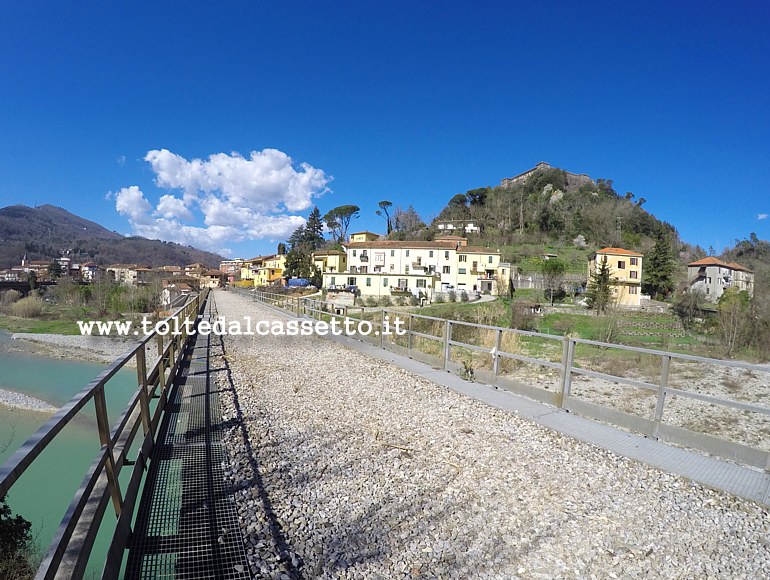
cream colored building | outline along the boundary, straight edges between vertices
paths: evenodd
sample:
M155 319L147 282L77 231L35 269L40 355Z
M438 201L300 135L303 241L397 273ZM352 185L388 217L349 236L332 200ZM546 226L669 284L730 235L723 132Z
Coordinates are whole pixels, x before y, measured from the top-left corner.
M597 251L589 257L588 268L588 280L590 284L591 277L605 258L610 269L610 275L613 281L612 290L615 302L622 306L638 307L641 303L642 262L643 254L619 248L608 247Z
M434 293L447 291L486 292L494 294L507 290L510 277L510 264L500 263L501 252L487 248L467 246L467 239L457 236L447 236L431 241L376 241L352 242L346 245L347 261L347 270L343 273L325 271L323 277L323 287L353 285L360 289L362 295L383 296L408 293L415 295L422 294L431 299Z

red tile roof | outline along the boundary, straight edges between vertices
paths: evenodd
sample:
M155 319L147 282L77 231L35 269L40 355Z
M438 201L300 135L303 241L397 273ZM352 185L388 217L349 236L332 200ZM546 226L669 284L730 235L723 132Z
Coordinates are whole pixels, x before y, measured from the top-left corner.
M748 272L752 272L750 269L740 264L733 262L727 263L713 256L709 256L688 264L688 267L715 266Z
M625 249L612 247L608 247L600 250L597 250L596 254L606 254L623 255L641 257L644 255L637 252L630 251Z

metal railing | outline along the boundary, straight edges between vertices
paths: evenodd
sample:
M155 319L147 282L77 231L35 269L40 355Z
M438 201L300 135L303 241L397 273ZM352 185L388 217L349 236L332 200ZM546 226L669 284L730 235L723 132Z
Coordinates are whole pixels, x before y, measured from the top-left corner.
M128 352L116 360L57 412L0 467L0 496L4 496L62 430L85 410L89 402L94 402L98 435L101 448L76 492L37 572L37 578L82 578L107 507L111 501L116 518L115 529L103 577L117 577L130 531L131 520L146 466L167 399L169 389L173 383L187 344L192 335L185 321L196 322L209 290L204 290L164 320L173 331L179 329L179 333L166 336L155 331L147 335ZM110 425L107 409L105 386L108 381L133 360L136 366L138 388L114 425ZM125 494L121 489L119 479L122 468L133 467ZM132 445L141 427L143 436L136 459L129 459ZM154 340L157 345L157 358L148 368L147 347ZM158 399L153 411L150 406L153 399Z
M356 335L358 339L471 379L487 383L571 412L637 432L649 437L695 449L770 472L770 407L763 403L770 394L770 366L724 360L445 319L390 309L371 309L331 304L315 298L301 298L257 292L248 292L256 301L285 310L296 316L325 320L351 318L371 322L373 333ZM383 333L387 316L392 329L395 318L401 318L404 336ZM762 383L754 395L743 391L742 384L749 380ZM735 396L725 398L723 390L734 390ZM741 376L731 378L730 372L740 372Z

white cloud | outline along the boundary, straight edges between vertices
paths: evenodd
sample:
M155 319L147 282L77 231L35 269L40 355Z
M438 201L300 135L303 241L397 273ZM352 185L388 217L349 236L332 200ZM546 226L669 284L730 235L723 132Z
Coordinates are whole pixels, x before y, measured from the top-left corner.
M768 218L770 216L766 213L759 213L757 217L758 220L764 220Z
M135 233L142 236L176 242L228 254L226 245L231 242L262 239L280 240L289 236L293 230L305 222L304 218L291 214L311 207L313 198L326 192L331 177L306 163L301 163L296 169L289 155L274 149L252 152L247 159L236 153L211 155L207 160L194 159L190 161L167 150L150 150L145 157L156 176L155 183L159 188L182 191L182 198L167 194L162 195L154 209L138 186L130 186L107 196L116 201L116 211L127 217ZM202 223L196 224L196 214L202 215Z
M186 206L184 201L169 195L163 195L160 199L154 214L170 219L175 218L186 221L191 221L194 219L191 211Z
M149 214L151 210L151 206L144 196L143 192L136 186L132 186L119 190L114 196L116 203L116 210L120 213L127 216L132 224L136 224L145 225L151 222Z
M146 158L156 175L156 184L162 188L182 190L188 198L196 197L198 193L209 194L219 191L223 199L237 206L244 206L262 212L273 212L285 210L291 212L301 211L309 208L313 197L327 191L326 186L330 179L324 172L305 163L299 164L299 170L295 169L289 156L282 152L274 149L252 152L249 158L245 158L236 153L229 154L221 153L211 155L208 160L194 159L190 161L165 149L148 151Z

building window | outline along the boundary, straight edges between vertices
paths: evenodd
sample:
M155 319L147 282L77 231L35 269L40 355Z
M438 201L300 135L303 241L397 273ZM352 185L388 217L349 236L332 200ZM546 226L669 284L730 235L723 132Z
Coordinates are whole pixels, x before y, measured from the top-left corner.
M637 294L638 292L638 288L635 286L631 286L629 289L629 293L633 295Z
M625 261L618 261L618 269L623 270L621 269L625 269Z
M443 266L442 271L443 274L450 274L450 266Z
M429 257L432 258L434 254L434 253L431 249L429 252Z
M394 264L391 264L390 267L390 271L393 272L394 270Z
M404 273L408 275L409 273L410 267L407 263L404 268Z
M353 249L352 252L352 256L355 257L356 257L357 253L357 250Z
M405 252L405 256L408 257L410 256L410 251L408 248Z
M445 251L445 259L449 259L449 251Z
M459 268L457 273L461 275L466 274L466 268Z
M459 255L458 260L460 262L467 262L467 255Z
M388 287L388 278L383 278L383 287Z
M351 266L350 268L350 272L353 273L357 273L357 267L355 266Z
M367 287L371 287L371 279L372 278L368 277L366 279L366 285Z
M336 277L332 276L330 279L330 285L336 285Z
M630 258L630 264L631 266L635 266L638 265L638 258L632 257L634 258Z
M488 256L488 263L491 264L493 263L493 256Z
M633 279L637 279L638 277L638 272L636 271L630 271L630 278Z
M390 256L393 257L395 256L395 250L391 250L390 252Z
M360 266L359 269L359 273L367 273L368 271L368 266Z
M416 287L419 288L426 288L426 280L424 279L417 279L416 283Z
M356 284L356 277L349 277L348 280L348 285L355 286Z

